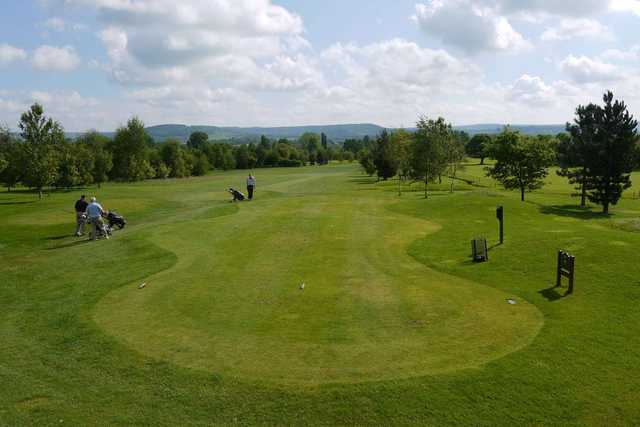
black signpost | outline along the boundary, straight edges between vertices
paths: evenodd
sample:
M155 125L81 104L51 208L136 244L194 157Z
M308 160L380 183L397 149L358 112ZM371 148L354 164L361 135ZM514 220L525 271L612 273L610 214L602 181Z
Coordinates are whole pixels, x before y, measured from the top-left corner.
M496 211L496 216L499 221L499 226L500 244L504 244L504 210L503 206L498 206L497 210Z
M569 286L567 292L569 294L573 293L574 285L575 259L575 257L568 253L563 251L558 251L558 263L557 270L556 287L560 287L562 283L562 277L568 278L569 282Z

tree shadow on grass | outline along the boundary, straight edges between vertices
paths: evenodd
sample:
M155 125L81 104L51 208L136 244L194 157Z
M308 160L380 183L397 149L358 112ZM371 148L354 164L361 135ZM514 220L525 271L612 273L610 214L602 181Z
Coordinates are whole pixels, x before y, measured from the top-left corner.
M564 291L560 288L556 286L552 286L551 288L544 289L537 292L540 294L550 302L557 301L570 295L569 290L564 290Z
M22 205L31 204L35 203L35 201L9 201L5 202L0 202L0 206L18 205Z
M73 247L86 244L91 242L91 240L87 239L81 239L83 240L78 240L65 244L47 248L45 249L50 251L52 250L56 250Z
M372 185L378 183L379 181L372 177L354 176L355 177L351 177L350 181L357 184L365 185L367 184Z
M574 205L539 205L539 212L546 215L553 215L557 216L568 217L585 220L595 219L610 218L612 214L605 214L599 211L595 211L591 208L587 207L585 208Z
M70 234L64 234L66 235L62 235L56 236L47 237L43 240L53 241L58 240L62 240L74 236Z

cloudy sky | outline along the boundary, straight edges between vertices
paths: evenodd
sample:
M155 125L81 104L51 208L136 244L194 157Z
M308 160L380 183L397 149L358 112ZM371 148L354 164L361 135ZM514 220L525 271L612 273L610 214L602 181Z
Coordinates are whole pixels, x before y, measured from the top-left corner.
M490 123L535 124L561 123L571 120L576 105L600 100L603 90L610 89L629 104L632 111L640 115L640 0L152 0L2 0L3 12L0 16L0 122L15 129L21 111L37 100L70 131L111 130L136 114L149 125L167 123L226 125L290 125L371 122L390 127L411 126L419 115L442 116L456 124Z

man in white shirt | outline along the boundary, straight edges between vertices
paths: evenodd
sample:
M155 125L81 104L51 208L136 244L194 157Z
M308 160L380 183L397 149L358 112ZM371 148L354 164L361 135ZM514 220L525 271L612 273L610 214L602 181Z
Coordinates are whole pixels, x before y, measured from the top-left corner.
M91 232L91 240L96 240L98 232L98 228L102 229L103 225L102 216L104 212L103 208L97 201L95 197L91 197L91 202L88 206L86 212L87 217L90 222L92 227ZM105 236L108 240L108 236L106 233Z
M251 200L253 199L253 195L256 183L255 177L254 176L250 174L247 179L247 185L248 199Z

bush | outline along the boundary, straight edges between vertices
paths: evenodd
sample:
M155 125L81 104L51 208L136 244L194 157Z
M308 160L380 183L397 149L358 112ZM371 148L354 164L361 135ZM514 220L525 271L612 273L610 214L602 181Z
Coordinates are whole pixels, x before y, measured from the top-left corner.
M295 159L283 159L279 161L277 165L280 167L299 167L303 166L303 162L299 160Z

